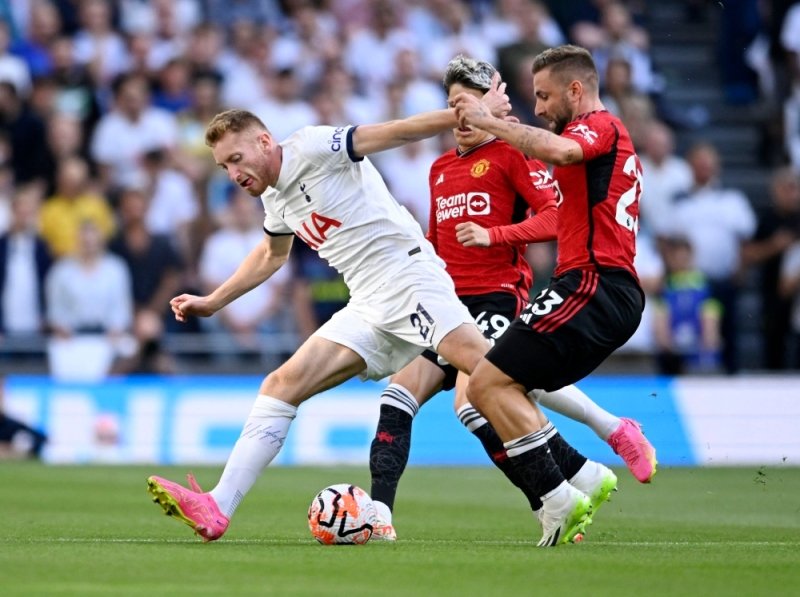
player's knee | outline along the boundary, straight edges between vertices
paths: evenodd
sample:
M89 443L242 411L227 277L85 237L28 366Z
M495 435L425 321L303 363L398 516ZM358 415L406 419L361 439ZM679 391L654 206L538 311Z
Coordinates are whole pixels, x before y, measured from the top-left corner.
M290 368L283 365L266 376L261 385L261 393L278 398L291 403L296 403L298 398L297 391L300 387L300 383L301 377Z

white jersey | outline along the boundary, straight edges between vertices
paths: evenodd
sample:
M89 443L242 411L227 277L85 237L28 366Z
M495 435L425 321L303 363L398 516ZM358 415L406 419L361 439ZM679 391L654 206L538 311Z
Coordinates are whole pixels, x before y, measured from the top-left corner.
M352 137L355 127L314 126L301 129L282 142L283 156L280 174L274 188L268 188L261 198L265 209L264 229L271 235L294 234L304 241L343 276L353 298L363 297L393 279L408 263L409 255L423 254L441 263L414 217L393 198L377 170L368 159L355 157L352 148Z

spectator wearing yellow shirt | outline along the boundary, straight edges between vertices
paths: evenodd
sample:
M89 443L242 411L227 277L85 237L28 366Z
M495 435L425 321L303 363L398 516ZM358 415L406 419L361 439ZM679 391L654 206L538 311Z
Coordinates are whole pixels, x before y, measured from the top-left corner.
M70 156L60 160L57 166L56 186L54 195L47 199L42 207L40 215L40 232L53 254L58 257L74 254L77 247L81 222L91 221L101 233L105 241L111 238L116 228L114 213L106 199L92 188L88 166L85 160L78 156Z

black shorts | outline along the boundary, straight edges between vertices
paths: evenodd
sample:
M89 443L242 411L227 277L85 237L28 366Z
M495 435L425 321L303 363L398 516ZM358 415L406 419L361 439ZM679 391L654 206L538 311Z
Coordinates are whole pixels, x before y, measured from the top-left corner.
M459 297L461 301L469 310L482 333L493 344L510 326L512 321L516 318L524 304L522 297L506 293L497 292L488 294ZM451 390L455 385L458 369L451 365L441 363L438 354L431 350L426 350L421 355L441 368L445 375L445 379L442 385L442 390Z
M639 285L629 272L619 269L606 269L598 272L587 270L572 270L552 280L549 286L531 303L526 304L519 316L486 356L489 361L528 390L534 389L555 390L576 382L592 372L615 350L625 343L638 328L644 304L644 295Z

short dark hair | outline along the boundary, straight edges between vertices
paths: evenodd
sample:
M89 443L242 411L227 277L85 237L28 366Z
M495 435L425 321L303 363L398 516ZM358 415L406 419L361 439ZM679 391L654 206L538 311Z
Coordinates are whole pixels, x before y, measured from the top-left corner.
M583 47L567 44L545 50L535 57L532 68L533 74L549 68L552 74L560 78L564 84L576 79L580 81L585 85L598 90L598 73L591 53Z

